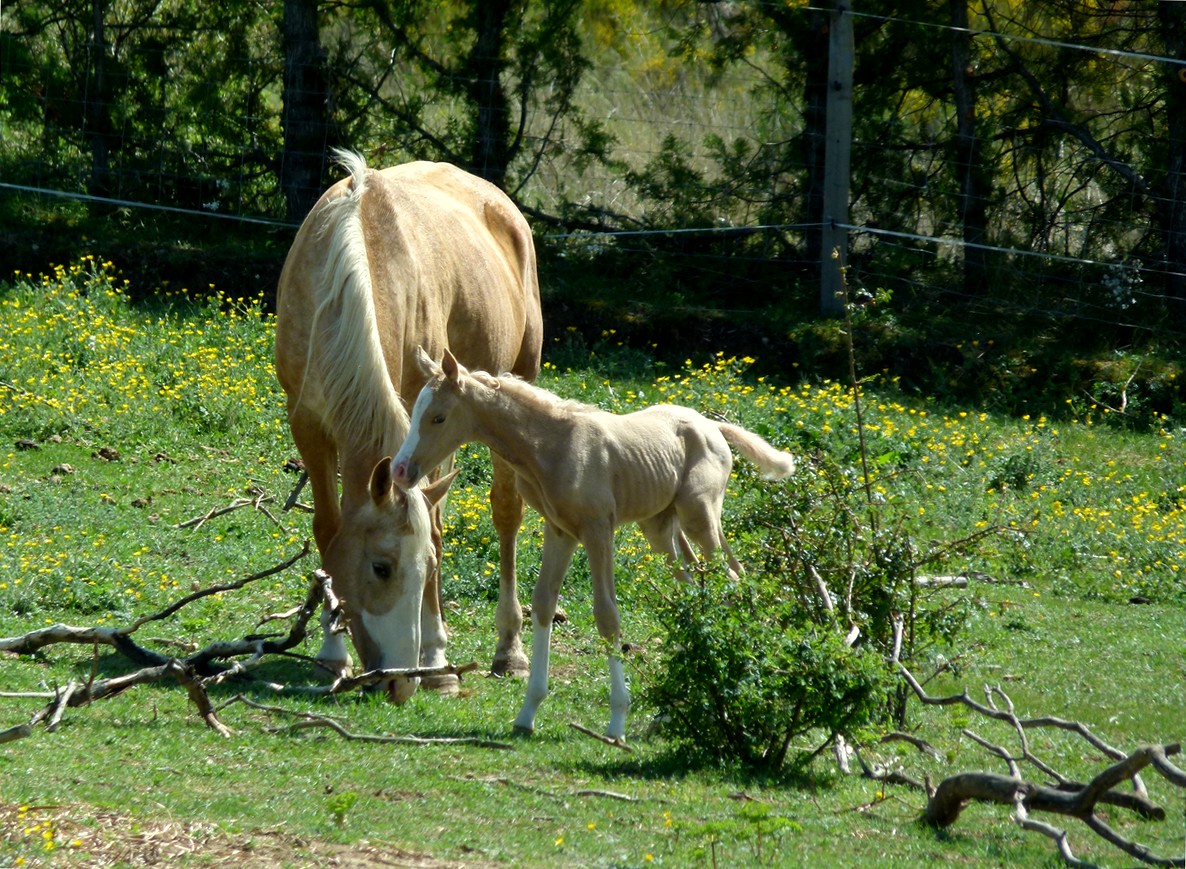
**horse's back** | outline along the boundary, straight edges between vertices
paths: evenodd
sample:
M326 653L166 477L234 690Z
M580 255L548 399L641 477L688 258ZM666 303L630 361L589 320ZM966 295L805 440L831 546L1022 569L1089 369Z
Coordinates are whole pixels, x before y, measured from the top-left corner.
M412 356L418 344L437 356L448 346L468 366L490 370L510 370L529 380L538 374L542 340L542 322L534 248L529 225L507 195L493 185L450 164L419 161L379 170L365 169L360 160L351 166L356 173L329 187L299 229L283 269L277 297L277 375L290 395L304 391L308 364L317 364L313 324L321 312L337 317L339 309L328 303L343 290L329 279L327 264L333 261L343 237L338 224L356 219L363 254L356 257L369 297L368 304L392 384L400 395L413 396L421 384ZM353 194L361 178L365 187L354 208L342 208L342 198ZM317 327L321 335L341 326L323 320Z
M368 247L371 251L378 303L403 308L404 332L420 336L405 345L408 355L419 342L434 358L448 348L469 368L513 372L529 380L537 376L543 331L535 253L530 226L509 197L494 185L450 164L419 161L381 170L373 175L362 208ZM407 292L415 292L414 305L408 305Z

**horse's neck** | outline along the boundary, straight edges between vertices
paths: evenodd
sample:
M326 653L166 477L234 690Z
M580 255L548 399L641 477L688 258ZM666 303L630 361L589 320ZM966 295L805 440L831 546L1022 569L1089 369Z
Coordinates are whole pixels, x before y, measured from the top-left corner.
M533 395L530 389L515 384L484 392L482 401L475 409L480 428L479 440L513 465L519 467L541 467L542 448L563 425L563 416L556 406Z

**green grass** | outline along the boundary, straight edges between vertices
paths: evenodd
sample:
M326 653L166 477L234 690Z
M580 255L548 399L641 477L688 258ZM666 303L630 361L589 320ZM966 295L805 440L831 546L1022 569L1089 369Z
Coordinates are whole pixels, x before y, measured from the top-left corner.
M649 730L641 704L628 723L633 755L601 745L566 727L570 720L601 730L609 716L604 656L593 625L584 560L578 557L562 596L570 620L555 633L552 694L539 713L535 738L513 739L509 728L522 696L523 683L468 676L458 699L420 693L398 709L371 697L275 697L257 685L212 688L216 704L244 691L258 702L333 716L355 733L480 737L512 748L352 744L325 730L273 731L289 720L235 703L220 714L236 735L226 740L203 726L179 686L163 683L67 713L58 730L0 746L0 864L87 866L134 840L184 833L204 845L178 862L199 867L247 842L278 866L322 863L329 848L400 850L443 860L525 866L696 866L754 864L760 856L772 865L1053 865L1052 847L1010 822L1006 808L972 806L952 829L939 834L915 823L924 801L916 791L837 773L825 755L804 770L767 777L689 766ZM311 531L308 514L278 512L295 481L283 464L294 455L270 361L272 323L254 298L194 304L177 294L134 303L110 266L91 259L0 286L0 636L13 636L50 623L119 626L199 588L254 573L294 555ZM934 650L948 661L932 692L1002 684L1021 712L1079 719L1122 748L1183 738L1186 456L1179 419L1145 435L1125 432L1088 407L1074 420L1017 419L904 398L888 380L865 386L864 404L874 501L921 542L955 540L993 523L1007 530L944 568L987 575L964 592L971 621L960 647ZM607 333L591 347L566 334L545 348L544 386L619 411L668 400L733 417L800 455L803 475L818 473L824 459L859 468L852 395L837 383L759 379L744 358L667 366ZM483 488L489 472L482 448L462 450L463 479L450 496L445 574L452 661L489 663L497 551ZM276 577L202 601L136 634L148 646L237 638L254 631L261 617L299 604L314 558ZM965 726L1013 748L1009 732L954 711L910 707L911 723L942 752L937 761L897 747L874 750L919 778L980 769L1006 771L960 732ZM619 540L619 588L634 685L643 684L664 640L645 604L665 576L636 533L626 529ZM4 658L0 691L35 691L130 669L122 658L88 648L54 646L37 655ZM1182 796L1145 777L1170 817L1160 825L1110 815L1124 832L1164 854L1179 855L1186 838ZM1101 759L1065 737L1041 735L1033 749L1068 774L1091 775ZM542 531L531 513L522 532L521 598L529 600ZM764 488L740 464L725 520L764 498ZM191 529L177 526L239 498L262 497L273 518L247 507ZM1118 867L1126 862L1069 823L1078 856ZM0 697L0 729L26 720L43 700ZM269 663L264 675L297 685L314 680L307 663ZM735 549L754 556L762 536L735 532ZM755 805L780 819L781 829L763 835Z

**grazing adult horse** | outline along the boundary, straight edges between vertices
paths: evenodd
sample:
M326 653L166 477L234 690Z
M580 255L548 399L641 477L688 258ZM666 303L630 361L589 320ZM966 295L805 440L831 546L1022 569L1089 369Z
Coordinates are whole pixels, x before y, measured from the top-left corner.
M742 427L709 420L690 409L664 404L621 416L560 398L517 378L469 371L446 349L440 366L422 349L416 355L427 382L413 404L410 434L392 462L395 484L408 489L464 442L477 439L512 465L520 494L546 519L540 573L532 601L533 637L532 659L525 699L514 728L531 733L536 713L547 693L550 634L560 588L578 543L586 549L592 582L594 616L599 633L610 643L611 715L606 735L623 740L630 698L617 648L621 636L613 569L615 527L634 521L640 526L653 549L666 556L681 580L691 579L679 560L696 561L687 537L709 558L718 547L726 554L732 579L742 571L721 530L721 509L732 466L731 445L756 464L769 479L781 479L794 472L793 458Z
M343 604L353 642L364 669L445 666L446 633L440 610L439 573L432 544L440 544L439 505L448 481L419 492L392 487L390 459L408 433L409 417L401 396L416 396L426 379L413 354L420 344L438 354L450 346L470 365L510 370L531 381L539 373L542 327L535 254L530 227L509 198L493 185L446 163L419 162L373 171L357 153L335 153L349 176L328 188L300 227L281 274L277 299L276 372L286 394L289 424L312 485L314 537ZM498 637L493 666L495 673L524 673L528 665L519 636L523 618L516 591L516 537L524 511L509 465L493 455L492 519L500 541L500 588L496 618ZM335 672L349 671L349 653L342 639L327 630L318 658ZM416 681L395 679L386 687L398 703L412 694ZM425 511L433 513L432 540L424 532Z

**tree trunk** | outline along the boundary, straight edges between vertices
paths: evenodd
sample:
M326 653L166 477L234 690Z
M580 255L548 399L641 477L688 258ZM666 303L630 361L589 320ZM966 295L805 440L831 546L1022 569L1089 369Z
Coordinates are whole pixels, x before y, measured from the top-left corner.
M1186 66L1166 63L1167 157L1164 193L1159 207L1166 264L1166 303L1172 324L1179 329L1186 328ZM1186 5L1179 0L1159 0L1158 9L1166 53L1169 58L1186 62Z
M977 135L975 71L971 59L971 36L968 30L968 0L950 0L951 22L953 28L952 77L956 117L955 156L954 165L958 174L959 188L958 204L964 250L964 290L969 296L980 297L988 289L987 258L985 249L987 217L986 210L986 196L989 185L981 147Z
M805 68L804 85L804 103L803 160L806 170L804 223L811 227L819 227L823 221L828 79L829 17L827 11L821 8L813 8L808 14L808 27L813 37L805 42L803 56ZM820 229L814 228L807 231L804 259L813 263L821 262L822 236Z
M317 0L285 0L283 18L284 65L282 125L284 133L284 151L281 158L280 183L285 197L288 220L302 221L322 192L326 150L329 144L328 91L324 52L320 43Z
M476 108L477 122L470 170L499 187L505 189L509 158L510 122L510 106L502 80L505 64L503 56L507 18L511 11L513 0L475 0L476 24L476 40L469 57L467 66L472 80L468 93Z
M108 45L106 41L105 20L109 0L93 0L91 7L92 17L89 52L90 80L85 101L85 111L87 135L91 151L91 172L88 184L88 193L93 196L106 197L112 193L110 175L111 142L113 131L110 85L107 67Z

